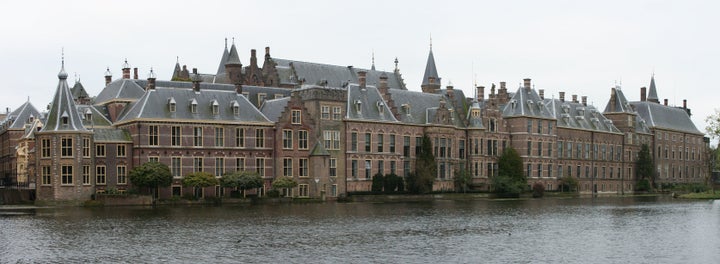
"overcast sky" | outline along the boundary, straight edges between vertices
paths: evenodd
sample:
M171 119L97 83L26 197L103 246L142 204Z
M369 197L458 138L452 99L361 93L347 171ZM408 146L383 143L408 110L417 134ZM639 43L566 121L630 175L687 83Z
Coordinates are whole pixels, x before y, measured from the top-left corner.
M684 98L693 112L692 120L702 132L705 127L704 119L718 107L716 79L720 60L720 37L718 33L720 2L714 1L348 1L3 1L0 6L4 12L0 18L0 76L4 76L0 106L14 109L28 98L41 111L50 102L56 88L62 48L65 52L65 64L71 86L76 74L92 97L103 89L105 68L109 66L114 78L120 78L124 59L139 70L143 79L152 66L160 79L170 79L177 55L181 63L205 73L215 73L226 38L234 38L243 64L248 65L250 49L257 49L261 57L264 47L270 46L272 57L340 65L369 68L374 50L376 69L392 71L394 57L399 58L399 67L409 89L419 91L431 37L438 71L444 86L450 82L470 95L474 94L473 83L486 86L506 80L512 91L526 78L531 78L536 89L545 89L546 97L558 96L558 91L588 96L588 102L603 110L607 103L611 87L620 82L628 100L640 100L640 87L647 86L654 71L660 100L669 99L670 104L681 105Z

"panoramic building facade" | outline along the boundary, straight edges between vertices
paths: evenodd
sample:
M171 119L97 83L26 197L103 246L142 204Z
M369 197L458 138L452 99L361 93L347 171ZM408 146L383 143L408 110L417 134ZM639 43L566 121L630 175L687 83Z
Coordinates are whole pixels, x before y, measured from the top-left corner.
M93 193L126 192L133 187L127 175L132 168L149 161L157 161L169 166L174 179L172 185L157 192L160 199L190 194L200 196L226 196L229 190L218 186L196 189L182 187L181 180L190 172L205 171L220 178L228 172L248 170L257 172L264 180L264 187L250 192L263 196L277 177L293 177L299 186L281 190L284 196L335 199L353 192L371 191L374 174L406 176L413 172L423 135L429 136L438 170L433 186L433 191L455 191L455 175L463 171L472 176L471 188L488 191L492 189L491 178L498 175L497 157L510 146L521 155L529 186L540 182L548 190L560 190L564 181L573 177L580 193L633 193L637 181L635 161L643 145L648 145L655 167L655 183L700 183L708 176L707 156L708 140L692 123L686 101L681 108L660 103L653 75L648 89L642 87L640 101L628 101L620 86L610 88L610 98L603 112L586 102L588 97L558 93L558 99L546 97L543 89L535 89L530 79L524 79L520 87L509 88L504 81L488 89L479 85L469 97L451 85L443 88L431 47L420 91L408 91L395 59L395 69L390 72L352 67L274 58L266 47L262 67L258 63L256 51L251 49L249 66L243 66L234 43L223 50L217 71L212 74L202 73L176 62L171 81L158 80L151 68L146 79L140 79L137 68L132 69L126 60L122 67L122 77L114 79L110 69L106 70L104 89L92 98L78 80L72 88L68 85L64 62L58 75L58 84L47 112L39 112L29 101L5 114L0 125L0 167L3 184L35 189L38 201L73 201L90 199Z

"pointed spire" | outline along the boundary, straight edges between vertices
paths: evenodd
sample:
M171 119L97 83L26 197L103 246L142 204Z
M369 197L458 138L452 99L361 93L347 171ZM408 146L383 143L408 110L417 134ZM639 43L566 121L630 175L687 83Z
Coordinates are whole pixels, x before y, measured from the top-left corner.
M430 51L432 51L432 36L430 33L429 44Z
M395 67L395 71L397 72L399 70L398 65L399 62L397 57L396 56L394 61Z
M85 129L78 113L72 92L67 82L67 74L64 68L64 53L63 55L62 64L60 73L58 74L59 80L56 91L47 116L47 119L42 131L84 131ZM76 90L85 92L84 91L79 83Z
M656 102L654 103L659 103L659 99L657 93L657 91L654 78L654 72L651 77L651 80L648 94L647 101Z
M64 65L64 48L62 48L61 55L61 69L59 73L58 72L58 77L60 80L64 80L67 79L68 75L65 70Z
M375 62L374 49L372 52L372 61L371 70L375 71L376 70L375 66Z
M237 50L234 42L234 38L233 37L233 42L231 46L230 52L229 52L227 60L225 63L226 64L241 64Z
M434 79L434 80L433 84L440 85L440 79L438 75L433 54L432 49L430 49L424 75L422 85L426 85L430 84L430 78Z
M221 57L218 68L216 74L217 75L225 74L226 72L225 65L227 62L229 54L227 43L227 38L225 38L225 44L222 56Z

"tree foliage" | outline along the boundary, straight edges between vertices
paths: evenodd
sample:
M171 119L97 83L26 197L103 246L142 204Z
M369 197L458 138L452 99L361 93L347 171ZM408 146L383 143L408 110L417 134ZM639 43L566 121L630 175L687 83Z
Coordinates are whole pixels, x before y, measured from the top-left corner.
M138 187L154 188L161 187L167 187L171 185L172 181L172 176L169 168L167 165L157 162L148 162L141 165L132 169L129 173L129 177L132 184Z
M236 171L234 172L223 175L223 177L220 181L220 185L224 187L228 187L235 188L242 190L246 190L263 187L263 180L256 171Z
M384 187L385 181L385 177L382 175L383 174L379 172L373 176L372 181L372 185L371 190L374 192L382 192Z
M218 184L218 180L212 174L205 172L196 172L188 174L183 178L182 183L184 186L191 187L201 187L199 188L214 186Z
M639 153L638 154L638 158L636 162L636 175L638 180L640 181L644 179L648 181L651 186L654 181L654 166L651 154L649 148L647 144L643 144Z
M492 178L492 183L496 193L514 194L518 194L526 189L527 181L522 169L523 166L522 159L514 148L509 147L504 150L502 155L498 159L498 175Z
M456 187L456 191L465 193L470 187L472 183L472 176L469 171L463 168L462 168L455 171L454 182Z
M537 182L532 185L533 197L536 198L540 198L544 196L545 187L541 182Z
M404 190L403 178L393 173L384 176L384 190L386 193L395 192L400 192Z
M706 131L711 138L716 139L720 138L720 109L715 109L715 113L705 118L705 120L708 125L706 128ZM720 146L720 141L718 141L718 145Z
M422 142L419 154L418 153L415 165L415 172L408 175L407 184L407 190L412 193L427 193L431 191L435 177L437 174L437 166L434 155L432 151L432 146L430 138L425 134L422 138Z
M281 176L282 177L277 177L272 183L272 188L276 189L289 188L293 188L297 186L299 184L293 179L294 178Z
M572 191L570 192L577 190L577 188L578 184L579 184L577 179L572 177L573 176L565 176L561 178L560 177L560 182L562 190L565 191Z

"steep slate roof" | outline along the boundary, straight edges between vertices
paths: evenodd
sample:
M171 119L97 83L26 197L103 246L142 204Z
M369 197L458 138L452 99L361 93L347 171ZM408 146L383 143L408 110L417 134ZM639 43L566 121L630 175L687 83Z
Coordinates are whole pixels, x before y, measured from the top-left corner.
M226 61L225 64L241 64L237 50L235 44L233 43L232 45Z
M172 87L156 87L156 89L149 90L145 95L138 100L127 107L128 111L123 114L118 123L126 122L135 119L172 119L176 121L191 121L195 122L202 121L233 122L262 123L269 123L270 121L242 95L234 92L236 91L203 90L196 92L191 89L187 89ZM169 103L172 99L176 102L176 112L170 112L169 107ZM194 101L197 105L197 113L191 113L191 105ZM218 104L218 114L212 114L212 104ZM239 115L235 115L232 107L236 104L239 108Z
M20 129L24 128L26 124L30 122L30 117L33 117L33 119L38 119L41 117L41 113L28 101L22 104L22 105L12 112L6 116L6 118L0 122L0 127L7 129Z
M261 106L260 110L269 120L273 122L277 122L285 108L291 97L285 97L280 99L266 100Z
M426 124L434 119L436 111L440 103L440 100L445 100L447 109L453 106L449 103L450 99L446 96L442 94L426 93L403 90L390 90L389 93L399 114L399 120L404 123L415 124ZM462 126L459 116L457 111L453 111L453 118L458 122L457 126ZM404 106L405 105L409 106L409 112Z
M364 69L347 66L341 66L317 63L298 61L274 58L272 60L276 63L276 67L281 83L288 84L299 84L301 80L305 80L304 84L311 84L334 87L347 87L348 83L359 83L357 72L362 71L367 72L366 77L366 83L370 85L378 84L380 76L384 73L389 77L387 81L389 89L398 89L407 90L407 89L400 75L393 72L388 72ZM326 81L328 83L322 84Z
M65 72L64 63L58 76L59 80L55 95L51 104L49 113L45 125L42 129L41 132L54 131L86 131L86 130L82 123L82 120L78 112L69 87L67 83L67 73ZM67 117L67 124L63 124L62 119Z
M139 80L133 79L120 79L113 81L104 88L98 95L95 100L95 104L102 104L109 101L114 100L132 101L136 100L141 97L144 93L144 86L140 86L137 82Z
M502 111L504 117L512 117L519 116L543 118L554 118L554 116L550 110L546 106L535 90L523 87L520 87L511 97L507 104L503 107Z
M611 88L611 95L607 105L603 113L632 113L635 111L631 107L629 102L624 95L623 91L620 88L620 86L615 86L617 87Z
M365 88L352 84L347 87L347 111L346 118L354 120L366 120L392 122L399 122L393 115L391 111L377 89L372 86L366 86ZM360 112L356 103L360 103L359 108Z
M592 105L585 106L581 103L579 103L568 101L563 102L558 99L548 99L546 98L543 103L547 108L553 112L552 116L555 116L557 121L556 123L558 127L572 128L589 130L616 133L620 133L613 123L601 113Z
M641 117L647 122L647 126L651 128L657 128L702 135L703 133L697 129L685 110L656 103L646 101L630 102L635 109L640 117Z
M72 94L74 99L83 98L89 98L89 96L87 92L85 90L83 86L79 80L78 80L72 88L71 91Z
M647 99L649 101L659 102L659 99L657 93L657 89L655 84L654 75L651 78L650 86L649 89Z
M121 129L105 128L101 128L99 129L95 129L93 137L95 142L132 142L132 139L130 135L127 131Z
M428 60L427 61L422 85L425 85L429 84L429 78L434 76L435 80L435 84L439 85L441 84L441 80L438 75L436 67L433 53L431 48L428 56Z
M229 53L227 46L227 39L225 39L225 47L220 61L219 64L216 75L218 75L225 74L226 72L225 65L228 59Z
M112 122L107 118L102 110L95 106L89 105L77 105L77 110L81 117L83 124L86 128L108 127L112 126ZM87 119L87 115L89 112L91 115L91 120Z

